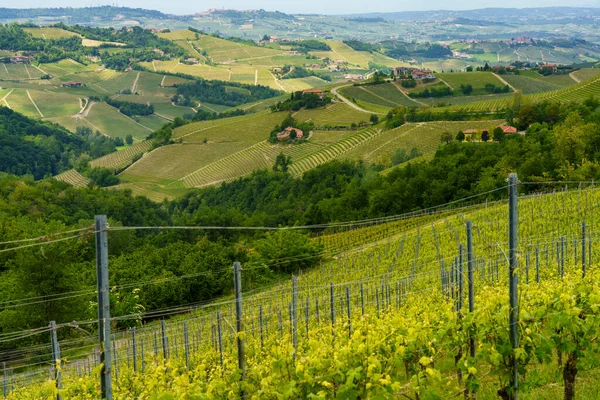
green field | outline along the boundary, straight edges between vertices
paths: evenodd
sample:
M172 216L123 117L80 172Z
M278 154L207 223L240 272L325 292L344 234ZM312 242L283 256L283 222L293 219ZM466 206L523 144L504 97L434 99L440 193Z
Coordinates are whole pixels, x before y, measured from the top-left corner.
M90 106L88 115L83 119L97 130L109 136L125 138L128 135L132 135L135 140L144 140L153 130L143 126L121 113L116 109L105 103L96 103Z
M66 94L56 93L48 91L30 90L29 92L33 100L41 111L45 118L50 118L66 116L70 116L78 113L81 108L81 103L79 97Z
M495 75L489 72L456 72L452 73L439 73L435 76L447 83L450 88L459 92L461 85L472 84L474 94L483 94L479 92L484 92L484 88L486 84L493 84L498 87L503 87L504 85Z
M308 120L314 122L315 125L319 127L330 126L348 126L354 123L367 122L371 114L359 111L343 103L335 103L329 105L325 108L320 108L309 110L303 110L297 113L295 117L299 120Z
M548 92L526 95L524 98L529 101L536 102L545 100L565 102L579 102L583 101L591 96L597 96L600 91L600 76L580 83L579 84ZM476 112L492 110L498 110L506 108L510 103L510 98L497 99L453 106L448 109L455 110L459 109L471 112ZM435 110L443 110L446 108L439 108Z
M377 85L353 86L345 87L339 91L341 94L350 99L354 99L365 102L380 105L386 107L393 108L399 105L410 107L420 106L418 103L404 95L395 83L387 83L383 84Z
M65 30L61 28L49 27L41 27L39 28L24 28L23 30L31 35L36 38L41 38L50 40L51 39L55 39L68 38L74 36L79 36L78 34L70 31Z
M525 94L529 94L555 90L560 89L562 86L540 79L536 79L528 76L518 75L510 75L508 74L501 77L516 89L520 91Z

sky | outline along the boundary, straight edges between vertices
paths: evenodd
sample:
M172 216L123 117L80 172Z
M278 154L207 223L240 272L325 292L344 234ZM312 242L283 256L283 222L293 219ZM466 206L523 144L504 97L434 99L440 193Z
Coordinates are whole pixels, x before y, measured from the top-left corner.
M243 10L248 9L261 9L291 13L345 14L375 12L390 12L432 10L460 10L491 7L504 7L509 8L565 6L600 7L600 0L504 0L500 3L496 0L454 0L450 2L446 0L433 0L417 2L413 0L377 0L373 1L357 0L304 0L300 1L282 0L203 0L199 1L181 0L65 0L22 0L15 2L8 0L0 0L0 7L22 8L43 7L75 7L105 5L113 5L160 10L165 13L180 14L191 14L214 8L227 8Z

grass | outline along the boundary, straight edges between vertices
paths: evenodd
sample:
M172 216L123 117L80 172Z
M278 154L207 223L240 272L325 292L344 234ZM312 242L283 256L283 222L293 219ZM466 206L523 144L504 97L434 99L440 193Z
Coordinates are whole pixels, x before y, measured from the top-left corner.
M0 67L0 79L5 80L27 80L38 79L44 74L32 65L24 64L2 64Z
M82 72L87 72L94 71L99 67L96 65L86 65L82 64L70 59L64 59L57 62L46 64L40 64L40 68L48 73L53 76L62 76L74 74ZM66 80L72 80L74 79L67 78Z
M320 108L308 110L302 110L295 115L295 118L302 121L313 121L317 127L330 126L348 126L354 123L364 122L369 120L371 114L359 111L341 102L328 105L326 108Z
M394 83L384 83L386 84L362 86L349 86L340 90L341 94L350 99L354 99L361 101L391 108L401 105L408 107L418 106L419 104L405 96Z
M132 119L122 114L116 109L105 103L96 103L91 106L88 116L84 120L96 129L105 134L112 137L120 137L124 139L128 135L132 135L135 140L144 140L152 131L152 129L147 128L137 123Z
M516 89L521 91L524 94L528 94L537 93L559 89L563 86L539 79L532 78L527 76L517 75L503 75L502 78L504 79Z
M41 38L50 40L51 39L55 39L68 38L74 36L80 36L76 33L59 28L51 27L40 27L38 28L23 28L23 30L31 35L36 38Z
M600 69L598 68L589 68L585 69L581 69L573 72L573 75L577 78L582 81L590 79L600 75Z
M486 84L493 84L498 87L503 87L504 85L495 75L489 72L455 72L453 73L439 73L435 75L437 77L445 82L453 89L459 92L461 85L471 84L473 88L474 92L483 92Z
M25 90L21 89L14 89L5 99L5 103L12 109L32 118L39 118L41 117L39 113L29 98Z
M80 104L79 97L70 95L68 94L56 93L48 91L30 90L29 92L34 101L46 119L47 118L70 116L78 113L81 107Z
M106 91L107 93L112 94L119 93L123 90L127 89L131 90L134 82L139 71L120 72L112 71L112 74L100 81L95 84L97 86Z

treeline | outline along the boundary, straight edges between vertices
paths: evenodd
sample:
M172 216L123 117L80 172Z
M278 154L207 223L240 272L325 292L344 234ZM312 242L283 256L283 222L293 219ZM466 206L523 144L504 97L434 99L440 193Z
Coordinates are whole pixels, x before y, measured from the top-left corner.
M127 101L123 101L113 98L107 97L104 99L106 103L118 109L122 113L128 116L145 116L154 114L154 107L152 104L136 103L131 102Z
M158 49L173 57L180 57L186 54L182 48L171 41L159 37L151 31L142 28L138 26L130 27L122 27L121 29L105 28L77 25L70 26L62 23L54 25L60 28L77 33L88 39L110 42L116 42L123 43L135 49L145 49L149 50Z
M482 89L474 89L472 84L462 84L458 90L453 90L445 85L433 86L418 92L410 92L409 96L413 98L436 98L452 96L458 93L465 95L490 94L495 94L508 93L511 91L508 85L501 86L491 83L487 83ZM416 87L416 81L412 80L403 80L401 84L404 87Z
M286 44L291 45L293 50L294 50L306 53L310 51L330 51L331 47L327 43L314 39L307 39L305 40L299 40L286 42Z
M322 95L315 93L304 93L301 91L290 93L290 98L283 102L279 102L271 106L271 111L275 112L282 111L297 111L303 108L312 109L325 106L331 102L331 98L324 91Z
M75 135L58 125L31 119L6 107L0 106L0 149L0 171L18 175L29 175L36 179L52 176L72 168L79 158L87 156L96 158L117 150L114 140L91 130Z
M277 96L281 93L266 86L258 85L251 85L213 80L209 81L203 80L197 80L193 83L176 85L177 93L171 100L184 106L194 106L197 101L228 106L233 107L252 102Z

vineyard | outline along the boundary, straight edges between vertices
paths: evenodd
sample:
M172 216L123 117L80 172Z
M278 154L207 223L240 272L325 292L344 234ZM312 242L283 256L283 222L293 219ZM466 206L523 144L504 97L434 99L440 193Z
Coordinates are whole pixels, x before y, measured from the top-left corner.
M519 395L526 399L587 397L596 392L597 342L600 313L600 275L595 262L598 222L594 211L600 201L600 190L584 184L569 190L520 198L518 206L518 255L513 256L508 244L509 219L506 201L482 203L486 195L415 214L351 223L331 224L326 233L314 239L323 243L326 262L312 270L299 271L290 281L266 288L242 289L237 301L226 297L204 305L187 305L154 313L154 317L173 317L131 329L112 332L112 377L114 398L264 398L398 398L446 398L463 394L484 399L514 397L514 365L518 367ZM99 397L100 350L90 337L58 343L33 347L34 356L24 362L13 356L6 365L4 387L7 399L43 399L55 396L57 375L64 399L94 399ZM518 344L511 337L508 274L509 261L518 262ZM240 274L265 266L246 264ZM60 366L48 373L54 353ZM124 322L136 316L123 314L114 320ZM93 320L76 322L81 326L97 323ZM65 329L73 323L56 325L56 329ZM230 271L212 271L233 277ZM17 332L2 340L19 337ZM272 260L273 265L287 260Z
M538 103L545 100L563 102L580 102L590 97L600 93L600 78L596 77L575 85L552 91L526 95L523 98L534 103ZM509 98L496 99L452 106L447 108L441 108L438 110L461 110L471 112L493 111L507 108L511 101L510 97Z
M71 170L64 172L53 177L57 180L68 183L75 187L84 187L91 183L89 179L85 177L75 170Z
M149 150L152 145L151 141L144 141L131 146L126 149L112 153L94 160L89 164L93 167L103 167L116 170L120 169L130 164L134 158L139 157Z

